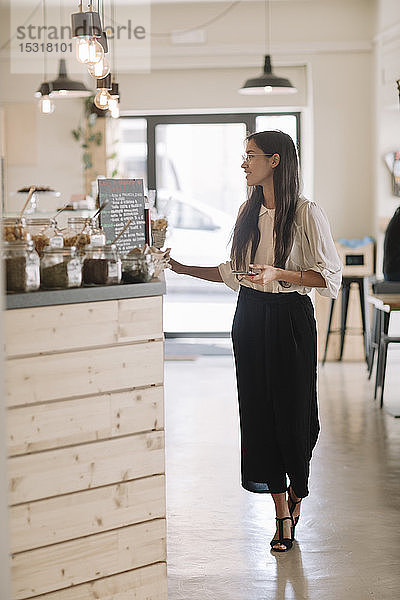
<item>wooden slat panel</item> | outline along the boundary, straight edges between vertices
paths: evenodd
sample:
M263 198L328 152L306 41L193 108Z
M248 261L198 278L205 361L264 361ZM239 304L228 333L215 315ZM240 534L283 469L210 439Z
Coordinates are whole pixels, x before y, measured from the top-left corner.
M94 346L109 345L117 342L118 334L118 301L106 301L102 302L39 307L5 311L5 349L8 356L28 355L43 352L64 351L70 349Z
M110 348L105 348L26 358L18 358L7 361L5 375L8 404L12 406L99 393L159 383L163 382L163 341L157 341Z
M41 307L5 311L4 318L6 355L10 357L42 353L63 352L68 350L109 345L131 341L143 341L150 339L162 338L162 297L149 297L124 300Z
M34 600L167 600L167 572L166 563L159 563L116 575L85 584L80 585L43 595L36 596Z
M162 297L155 297L141 298L139 302L135 299L118 300L118 321L119 325L118 332L118 340L122 342L125 341L132 341L155 338L159 338L163 336L162 312Z
M15 553L69 540L157 518L165 518L165 475L160 475L68 495L15 506L10 509L10 552Z
M163 387L154 387L107 394L24 407L15 408L8 410L7 425L8 451L10 456L87 442L115 437L127 434L164 429Z
M166 560L166 546L165 542L166 532L165 519L160 519L84 538L18 554L11 558L13 599L19 600L56 590L146 565Z
M13 457L8 460L9 484L9 501L11 505L43 498L49 498L58 495L125 481L156 474L164 473L164 433L157 431L76 446L71 448L60 449L29 455Z

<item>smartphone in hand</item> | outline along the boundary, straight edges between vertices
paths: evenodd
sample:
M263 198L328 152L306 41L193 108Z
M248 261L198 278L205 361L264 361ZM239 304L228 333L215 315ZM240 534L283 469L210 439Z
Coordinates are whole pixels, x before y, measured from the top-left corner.
M241 275L254 276L260 274L252 271L245 272L247 271L232 271L232 274L237 275Z

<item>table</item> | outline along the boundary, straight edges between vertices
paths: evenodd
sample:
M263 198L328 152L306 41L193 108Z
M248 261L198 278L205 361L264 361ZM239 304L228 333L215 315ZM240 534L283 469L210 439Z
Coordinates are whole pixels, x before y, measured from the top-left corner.
M374 396L376 399L378 387L381 387L380 400L380 407L383 408L383 400L385 380L387 356L387 351L389 343L400 343L400 337L388 335L391 312L400 310L400 293L395 294L373 294L368 297L368 302L372 304L376 312L375 319L375 331L374 335L375 339L369 339L370 354L369 359L370 365L370 374L372 370L374 353L374 347L378 348L378 356ZM398 408L388 410L389 413L396 417L400 417L400 404Z

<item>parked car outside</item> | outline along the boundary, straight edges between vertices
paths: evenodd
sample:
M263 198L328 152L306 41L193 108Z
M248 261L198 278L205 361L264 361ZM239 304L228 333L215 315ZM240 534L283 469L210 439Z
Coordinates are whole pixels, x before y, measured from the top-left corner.
M234 217L218 209L200 202L179 191L157 190L157 201L158 211L161 216L166 216L168 220L168 228L166 246L171 247L171 255L177 260L185 264L210 265L215 265L228 259L230 252L230 238L234 224Z

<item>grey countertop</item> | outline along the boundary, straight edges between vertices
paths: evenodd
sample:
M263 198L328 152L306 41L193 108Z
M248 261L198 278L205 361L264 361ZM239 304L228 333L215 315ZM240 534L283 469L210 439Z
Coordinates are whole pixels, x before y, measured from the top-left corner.
M162 275L162 279L157 279L147 283L124 284L108 286L99 286L75 288L60 290L42 291L23 293L7 294L5 298L4 305L6 309L14 309L56 305L113 300L126 299L138 297L156 296L165 294L166 290L165 280Z

